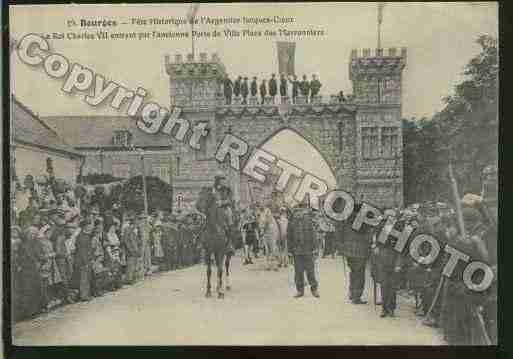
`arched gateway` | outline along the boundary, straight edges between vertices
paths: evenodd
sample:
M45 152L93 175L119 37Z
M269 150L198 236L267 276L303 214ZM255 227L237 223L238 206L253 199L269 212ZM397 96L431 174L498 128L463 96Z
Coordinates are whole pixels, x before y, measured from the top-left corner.
M228 168L227 164L219 164L214 157L218 145L227 133L231 133L247 142L251 149L262 148L325 180L330 188L341 188L380 206L402 205L402 199L401 74L406 62L406 49L397 54L396 49L389 49L386 57L380 48L372 55L369 49L364 49L361 56L353 49L349 64L350 77L353 83L353 95L349 101L340 102L338 96L332 96L325 102L320 95L307 102L303 97L291 105L286 98L276 101L284 104L275 105L267 98L263 105L256 99L251 99L244 105L236 98L228 106L223 98L221 81L227 72L216 53L209 60L203 52L197 62L190 54L184 62L182 55L176 55L173 62L166 56L166 70L170 78L170 94L171 106L181 106L183 117L194 123L208 122L209 135L204 138L199 152L173 141L173 175L172 184L176 193L181 193L185 204L193 205L201 187L211 185L216 172L223 169L228 176L236 198L244 206L257 197L264 198L269 195L276 173L263 185L250 181L246 176ZM251 150L244 159L250 158Z

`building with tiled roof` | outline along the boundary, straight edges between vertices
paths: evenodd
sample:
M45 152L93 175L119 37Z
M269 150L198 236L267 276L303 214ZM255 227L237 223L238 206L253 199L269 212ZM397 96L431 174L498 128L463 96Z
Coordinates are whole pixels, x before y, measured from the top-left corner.
M11 156L15 166L15 175L22 181L27 175L31 175L36 178L47 175L47 163L50 158L53 167L55 176L65 180L70 183L75 183L84 156L74 149L55 131L25 105L14 97L12 98L11 146Z

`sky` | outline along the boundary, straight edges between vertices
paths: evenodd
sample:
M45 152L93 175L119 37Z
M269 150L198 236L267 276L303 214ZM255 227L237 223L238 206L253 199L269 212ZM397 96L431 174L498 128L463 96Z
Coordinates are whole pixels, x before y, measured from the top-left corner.
M201 4L197 15L213 17L272 16L294 17L293 25L255 25L194 26L197 31L250 28L256 30L284 28L290 30L309 29L322 30L327 34L322 37L287 37L239 39L200 39L196 41L196 52L217 52L229 74L265 77L278 72L276 41L296 41L296 74L317 74L323 84L321 94L330 95L342 90L346 93L352 93L348 72L348 64L352 48L375 48L377 40L377 3L315 3L247 4L233 3L229 4ZM382 28L382 47L406 47L408 52L406 68L403 73L403 118L431 116L442 107L441 99L452 93L454 86L462 79L461 74L466 63L481 50L475 41L480 34L498 35L498 11L496 3L387 3L384 9ZM185 54L191 51L191 39L150 39L146 40L49 40L52 49L106 77L129 88L143 87L151 93L146 98L165 106L169 106L169 79L164 70L164 55ZM11 36L18 39L29 33L50 33L85 32L83 28L67 26L67 20L107 18L129 23L131 18L170 17L185 18L189 5L184 4L132 5L53 5L11 6ZM66 95L61 91L62 81L49 78L41 67L32 68L25 64L13 53L11 57L12 90L16 97L40 116L63 115L114 115L119 113L108 107L93 108L85 103L80 95ZM177 27L171 25L151 26L119 25L110 32L173 31L187 31L189 26ZM90 28L88 32L95 33L98 28Z

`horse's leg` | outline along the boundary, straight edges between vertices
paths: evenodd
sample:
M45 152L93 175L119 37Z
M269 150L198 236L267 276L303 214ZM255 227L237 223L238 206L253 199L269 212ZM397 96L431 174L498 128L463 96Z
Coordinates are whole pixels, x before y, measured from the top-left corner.
M216 251L214 255L215 255L215 259L217 271L217 285L216 290L218 294L218 298L224 298L223 285L222 277L223 275L223 267L224 253L221 251Z
M227 254L225 260L225 265L226 283L226 290L230 290L231 289L230 282L230 273L229 268L230 266L231 254Z
M207 284L206 297L211 297L211 278L212 270L211 266L212 266L211 254L209 251L205 251L205 263L207 267Z

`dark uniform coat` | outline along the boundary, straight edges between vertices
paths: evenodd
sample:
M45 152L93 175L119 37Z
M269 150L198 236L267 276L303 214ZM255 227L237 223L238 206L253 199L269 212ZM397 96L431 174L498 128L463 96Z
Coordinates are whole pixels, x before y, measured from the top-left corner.
M312 210L305 208L298 208L293 210L287 229L288 250L295 255L306 255L311 254L318 250L319 244L317 236L314 229L314 218Z
M358 232L352 229L352 225L357 213L355 210L348 220L343 222L338 222L337 227L337 234L339 252L347 257L362 258L368 258L370 254L370 249L372 237L371 231L364 223Z
M312 80L310 85L311 89L311 95L312 97L317 95L319 92L322 85L318 79L314 79L316 80Z
M255 80L253 80L250 85L250 92L252 97L256 96L258 92L258 88L257 81Z
M225 78L223 81L224 97L230 100L231 100L232 96L232 93L233 83L230 78Z
M238 97L240 95L241 89L241 80L239 77L235 82L233 88L233 93L235 97Z
M280 94L283 98L283 96L287 96L287 79L284 77L283 76L280 80Z
M310 84L308 80L304 80L300 82L300 88L302 97L303 96L308 96L310 91Z
M249 93L248 83L247 80L244 80L241 85L241 94L243 98L247 98L247 97Z
M271 96L275 96L277 93L277 82L275 78L271 78L269 81L269 95Z
M260 93L260 97L261 95L263 101L264 97L267 95L267 90L266 83L263 81L262 81L259 88Z
M292 97L295 98L298 96L300 87L300 82L296 79L292 80L288 80L292 83Z

